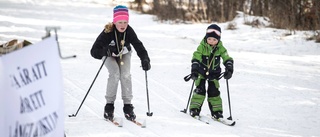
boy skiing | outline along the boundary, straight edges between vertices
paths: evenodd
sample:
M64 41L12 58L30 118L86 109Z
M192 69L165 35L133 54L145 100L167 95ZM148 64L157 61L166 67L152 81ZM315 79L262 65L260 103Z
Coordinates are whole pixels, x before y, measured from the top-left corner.
M219 79L221 73L220 62L221 57L223 61L222 63L225 67L224 78L229 80L232 76L233 72L233 58L229 56L227 51L223 45L221 39L220 41L221 35L221 30L219 26L214 23L207 28L205 37L202 40L197 48L197 50L193 53L191 69L191 77L195 82L196 88L192 96L190 105L189 109L191 117L199 116L201 108L206 96L207 92L208 96L207 100L212 117L217 118L215 119L223 118L222 100L220 96L219 85L218 79ZM205 88L205 84L207 80L208 86L207 91Z

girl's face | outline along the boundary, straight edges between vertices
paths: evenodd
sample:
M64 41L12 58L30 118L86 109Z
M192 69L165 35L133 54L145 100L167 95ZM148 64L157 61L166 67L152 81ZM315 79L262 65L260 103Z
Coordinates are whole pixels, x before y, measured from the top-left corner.
M207 39L207 43L211 45L212 46L213 46L217 45L218 41L216 38L212 37L208 37Z
M114 23L116 27L117 30L122 33L123 32L127 29L128 23L128 21L124 20L120 20L118 21L115 23Z

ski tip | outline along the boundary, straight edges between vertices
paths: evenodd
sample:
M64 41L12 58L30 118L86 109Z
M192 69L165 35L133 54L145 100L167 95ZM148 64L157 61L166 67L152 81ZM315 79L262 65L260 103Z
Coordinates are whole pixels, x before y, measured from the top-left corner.
M119 122L118 128L119 127L123 127L123 119L121 118Z
M144 120L142 125L141 126L142 128L146 128L146 120Z
M236 123L236 121L232 121L234 122L230 124L230 126L234 126Z

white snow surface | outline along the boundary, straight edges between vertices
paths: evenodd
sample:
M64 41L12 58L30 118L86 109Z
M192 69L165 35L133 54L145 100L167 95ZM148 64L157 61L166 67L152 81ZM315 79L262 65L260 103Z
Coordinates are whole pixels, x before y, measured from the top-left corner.
M192 81L186 82L182 78L190 73L191 60L192 54L205 34L205 30L209 24L174 24L154 21L154 16L141 14L131 10L129 23L134 29L148 51L151 61L152 69L147 72L150 103L150 112L154 112L152 118L145 115L148 110L147 103L145 74L140 66L140 60L134 51L132 58L132 64L131 68L134 98L132 102L135 107L135 112L139 121L147 120L147 128L141 128L125 120L122 109L121 89L119 87L117 99L115 103L115 116L124 120L122 129L106 122L103 118L103 113L108 72L105 67L102 68L84 103L76 117L67 117L75 113L86 94L103 61L91 58L90 51L91 47L96 38L103 29L105 24L112 21L112 10L116 2L97 0L0 0L0 44L13 39L28 40L34 43L39 42L44 35L46 26L60 26L61 28L58 32L58 38L61 50L63 56L77 55L76 58L61 60L63 75L65 107L65 132L68 137L201 137L217 136L248 137L319 137L320 119L320 44L305 40L312 32L296 31L295 35L283 36L289 31L270 28L255 28L245 25L243 16L239 15L235 20L238 30L226 30L227 23L218 23L222 29L222 40L229 53L235 59L234 74L229 81L229 87L232 116L237 123L233 128L219 123L208 125L198 121L181 112L186 106L191 88ZM230 116L228 104L226 81L221 78L220 83L221 96L223 100L224 114L226 118ZM201 115L210 114L206 100L202 108Z

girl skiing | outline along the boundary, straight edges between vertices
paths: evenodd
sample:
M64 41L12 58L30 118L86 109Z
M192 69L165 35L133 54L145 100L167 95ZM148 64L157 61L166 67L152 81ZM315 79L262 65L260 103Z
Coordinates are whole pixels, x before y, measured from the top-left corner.
M134 120L136 117L133 111L134 107L131 103L133 97L132 92L132 84L130 71L131 63L131 57L132 49L130 43L136 51L141 61L142 67L143 70L147 71L151 69L150 60L148 54L143 44L138 38L135 32L132 27L128 24L129 18L128 9L126 6L118 5L113 10L113 22L106 25L104 29L97 38L92 47L91 52L92 57L99 59L105 60L105 65L109 72L109 76L107 84L106 95L106 104L104 108L104 116L106 119L113 120L114 116L114 102L116 98L117 90L119 81L120 81L122 93L122 98L124 105L123 109L125 117L129 120Z
M223 118L222 100L221 100L219 88L219 84L218 80L220 76L221 71L220 64L220 59L222 58L225 68L224 79L230 79L232 75L233 71L233 59L229 55L227 51L223 45L221 39L220 41L221 35L221 30L219 26L215 24L208 26L207 28L205 37L202 40L197 48L197 50L193 53L191 69L191 77L195 82L196 88L192 96L190 106L190 114L192 117L199 116L201 108L206 96L206 92L208 95L207 99L212 116L217 119ZM208 86L207 91L205 86L207 80Z

